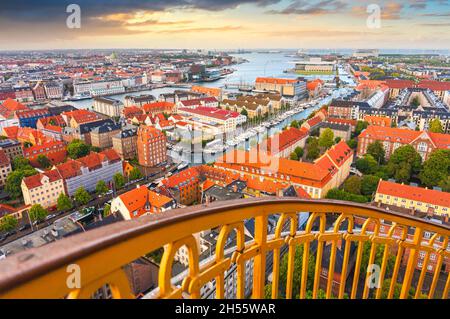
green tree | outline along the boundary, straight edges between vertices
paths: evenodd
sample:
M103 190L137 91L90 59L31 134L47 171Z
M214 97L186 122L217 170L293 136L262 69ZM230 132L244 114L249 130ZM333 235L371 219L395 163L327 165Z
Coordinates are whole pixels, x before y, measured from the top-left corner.
M50 161L45 155L41 154L37 157L37 160L40 166L41 167L45 169L51 167L51 163Z
M58 198L57 201L57 209L60 211L68 211L73 208L73 204L70 198L66 195L62 193L61 193Z
M368 127L368 122L362 121L357 121L357 123L355 129L355 136L361 135L359 134Z
M105 182L106 181L101 180L97 182L96 187L96 193L99 195L101 195L107 192L108 192L109 189Z
M74 198L78 205L85 205L90 202L91 198L90 194L82 187L80 187L75 191Z
M298 121L297 120L293 120L295 121L292 121L290 126L294 128L299 128L300 126Z
M4 231L7 232L12 230L16 228L18 224L18 220L12 216L10 215L5 215L0 221L0 231Z
M67 145L67 152L69 157L73 159L77 159L85 156L89 154L91 147L80 140L76 139L75 139Z
M110 215L111 211L111 206L109 204L105 204L103 212L103 217L106 217Z
M12 166L13 170L17 171L18 170L24 170L33 169L31 165L30 166L30 161L22 156L18 156L13 159Z
M442 188L442 190L446 192L450 192L450 176L448 176L448 177L440 182L439 181L438 187Z
M419 177L422 183L429 187L433 187L438 185L450 176L450 150L436 150L431 153L429 157L424 163L422 171L420 173Z
M420 101L417 95L416 98L415 96L411 102L411 106L414 108L416 108L421 105Z
M320 153L319 145L318 140L317 138L310 138L308 143L307 144L307 159L312 160L313 160L319 157Z
M319 138L319 146L327 149L331 147L334 143L334 135L333 131L329 128L326 128L322 133Z
M368 201L367 197L366 196L353 194L337 188L332 188L334 189L329 190L324 198L348 201L359 203L367 203Z
M346 181L345 179L344 185L343 187L345 191L353 194L360 195L361 193L361 178L357 176L350 176Z
M298 161L299 160L298 155L294 152L293 151L290 155L290 160Z
M439 133L444 133L444 132L441 121L437 118L432 120L431 119L429 126L429 130L430 132Z
M248 117L248 113L246 109L244 107L240 113L242 115Z
M364 157L356 160L356 167L361 173L366 174L374 174L378 170L378 166L377 162L373 156L367 153Z
M372 244L372 242L368 241L364 242L361 262L360 269L360 275L366 275L370 257L370 253ZM392 276L392 272L395 264L396 257L392 255L388 254L388 258L387 260L385 274L385 278L389 278ZM374 264L375 264L381 267L382 263L385 246L378 244L376 247Z
M381 299L387 299L390 289L391 282L391 278L387 279L384 279L382 287ZM397 282L394 286L394 292L392 298L395 299L399 299L402 288L402 284ZM415 288L411 287L409 291L408 298L409 299L413 299L415 295Z
M113 176L113 180L115 184L116 189L118 189L122 188L125 184L125 179L123 175L119 173L117 173Z
M369 145L366 153L372 155L379 165L384 163L385 157L385 151L383 146L381 142L377 140Z
M357 147L357 143L356 139L352 138L354 139L352 139L347 142L348 146L352 149L356 149Z
M394 178L398 181L403 182L409 182L412 176L420 171L422 159L420 155L414 148L412 145L405 145L396 149L389 159L387 166L387 170L389 175Z
M304 152L303 148L299 147L296 147L294 151L297 155L300 160L303 157L304 153Z
M29 214L30 218L33 222L36 221L42 221L47 217L48 213L49 212L45 209L39 204L34 204L30 209Z
M22 170L22 169L11 172L8 176L6 180L5 187L6 192L13 198L16 199L20 197L21 197L22 193L21 184L24 177L28 177L39 173L33 168L30 169Z
M136 168L134 168L130 171L129 178L131 180L135 180L139 179L143 177L143 175L139 169L135 167Z
M341 137L337 137L334 139L334 143L337 144L343 139Z
M372 196L373 194L376 190L380 179L378 176L370 175L366 175L362 177L361 184L361 193L364 195L368 196Z

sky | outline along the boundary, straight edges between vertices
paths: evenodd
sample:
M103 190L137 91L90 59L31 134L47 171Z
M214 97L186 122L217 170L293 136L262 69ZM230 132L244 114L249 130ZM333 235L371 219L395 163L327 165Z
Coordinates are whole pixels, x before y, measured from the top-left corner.
M293 48L298 49L368 48L389 49L429 49L433 50L450 49L450 0L396 0L392 1L360 0L356 1L340 0L69 0L14 0L0 4L0 50L88 49L96 48L215 49ZM73 11L66 12L68 4L77 4L81 11L79 20L73 18ZM67 19L71 22L80 21L80 28L68 28Z

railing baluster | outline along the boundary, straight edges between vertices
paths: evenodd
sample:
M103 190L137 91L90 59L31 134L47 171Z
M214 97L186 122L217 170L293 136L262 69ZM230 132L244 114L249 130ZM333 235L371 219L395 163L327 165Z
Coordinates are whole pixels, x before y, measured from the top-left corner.
M445 238L440 249L436 253L438 257L433 278L428 296L428 299L433 299L435 292L436 287L439 280L442 264L444 259L444 255L446 248L448 244L448 237L445 237Z
M339 294L338 298L343 300L344 296L346 283L347 277L347 270L349 261L350 251L351 241L346 239L345 241L344 256L342 265L341 276L341 280L339 290Z
M266 275L266 254L267 234L268 218L266 214L263 214L255 217L255 235L254 237L255 243L259 248L259 252L254 258L253 285L253 293L252 297L255 299L259 299L263 298L264 294L265 283Z
M303 253L301 281L300 290L300 294L299 298L301 299L305 299L306 297L306 293L308 274L309 254L310 246L310 242L308 241L304 243L304 248Z
M376 251L377 244L373 241L370 242L372 242L369 259L366 272L366 275L364 281L364 287L362 299L367 299L369 296L369 290L370 288L367 282L368 277L372 274L368 271L369 269L369 267L368 266L374 264L375 259Z
M407 227L403 226L402 227L402 233L401 238L398 242L398 246L397 251L395 263L394 267L387 299L392 299L394 295L395 289L395 287L397 283L397 279L401 264L405 248L404 249L404 244L407 237L408 231Z
M336 245L337 247L336 241L333 240L331 250L330 260L329 265L327 283L326 298L329 299L332 297L332 289L334 273L335 264L336 256Z
M407 299L409 295L409 292L416 265L417 264L418 250L421 243L423 230L422 228L416 227L414 235L413 243L414 247L410 249L409 256L404 278L400 295L400 299Z
M287 275L286 292L286 299L292 299L293 285L294 269L294 265L296 248L295 244L289 244L288 259Z

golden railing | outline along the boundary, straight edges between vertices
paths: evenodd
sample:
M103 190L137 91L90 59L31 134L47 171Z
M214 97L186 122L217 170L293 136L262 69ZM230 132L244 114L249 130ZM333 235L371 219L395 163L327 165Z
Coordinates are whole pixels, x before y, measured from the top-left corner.
M415 271L420 274L415 286L415 299L426 293L427 298L448 298L450 275L440 272L445 258L449 258L448 243L450 227L433 223L411 216L398 214L378 208L345 202L324 200L306 200L275 197L221 202L185 208L110 225L11 256L0 262L0 298L89 298L100 288L108 284L113 298L137 298L132 294L123 266L144 255L161 247L165 248L159 270L157 298L199 298L201 288L207 283L215 279L216 287L215 298L224 298L224 274L231 264L236 264L237 274L237 298L244 298L245 262L253 260L252 298L263 298L267 282L266 257L270 251L273 255L273 268L271 282L272 298L278 298L280 283L280 248L287 247L287 267L286 298L292 298L294 274L295 248L303 244L301 283L298 297L305 298L307 294L308 264L312 242L316 245L316 262L313 282L312 297L317 298L320 284L322 253L325 243L332 244L326 283L326 297L331 299L336 256L337 241L344 239L347 243L354 242L357 246L353 277L348 275L350 244L345 244L338 296L333 297L342 298L348 294L350 298L381 298L381 287L372 290L365 284L362 294L358 296L359 273L364 243L370 243L369 265L374 263L377 245L384 245L379 283L383 283L388 258L392 247L396 247L396 257L387 298L393 298L395 285L401 284L400 298L408 298ZM206 263L200 263L198 245L194 234L208 229L219 229L219 233L214 256ZM181 285L175 287L172 283L172 267L177 250L185 245L189 253L189 266ZM436 265L431 284L427 292L421 291L431 252L437 256ZM81 271L79 288L68 288L68 265L77 265ZM245 242L244 220L254 219L254 241ZM236 246L232 254L224 254L226 238L234 231L236 235ZM298 212L310 212L309 217L304 230L298 231ZM275 231L268 235L268 217L275 214L279 217ZM420 251L426 253L422 270L415 270ZM392 223L386 235L381 234L380 229L383 220ZM445 284L439 297L436 292L437 282L443 275ZM365 218L362 228L356 230L355 221L356 216ZM327 216L334 216L335 220L327 230ZM402 261L406 268L401 282L399 275ZM429 240L424 239L424 232L433 234ZM411 228L413 236L408 238L408 232ZM345 290L349 283L352 280L351 289ZM395 230L400 231L400 236L395 235Z

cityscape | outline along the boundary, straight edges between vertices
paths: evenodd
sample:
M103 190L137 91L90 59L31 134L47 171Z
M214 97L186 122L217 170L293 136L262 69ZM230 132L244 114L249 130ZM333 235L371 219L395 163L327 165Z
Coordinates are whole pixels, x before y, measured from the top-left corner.
M372 3L341 1L144 1L138 4L118 0L57 5L45 0L41 6L23 1L8 4L0 11L11 37L0 46L0 299L119 299L449 299L450 280L450 31L448 25L449 1L405 1ZM40 30L33 39L25 30L33 23ZM326 17L343 23L339 28L323 22ZM416 34L407 39L403 32L414 25ZM44 19L46 12L54 17L50 22ZM29 6L29 14L18 12Z

